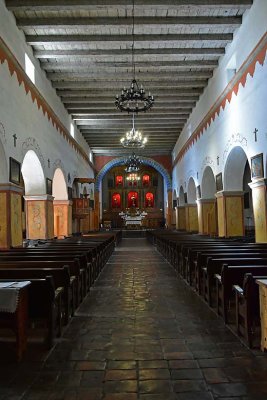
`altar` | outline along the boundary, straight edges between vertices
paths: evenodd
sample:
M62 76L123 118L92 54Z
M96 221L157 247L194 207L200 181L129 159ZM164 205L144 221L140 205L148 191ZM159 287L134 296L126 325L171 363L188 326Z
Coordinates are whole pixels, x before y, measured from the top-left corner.
M141 212L140 213L137 209L134 214L132 213L128 213L127 210L124 214L124 212L119 213L119 214L124 221L125 228L126 227L130 227L137 226L141 227L142 225L142 220L146 217L147 213L145 211Z

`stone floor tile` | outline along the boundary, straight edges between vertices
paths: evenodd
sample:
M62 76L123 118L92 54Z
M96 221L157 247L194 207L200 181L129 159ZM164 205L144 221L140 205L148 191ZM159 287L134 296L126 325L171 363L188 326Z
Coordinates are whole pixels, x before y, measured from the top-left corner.
M201 392L207 390L207 388L206 384L204 380L174 380L172 381L173 385L173 388L174 392L179 392L177 393L184 392Z
M126 380L124 381L106 381L104 385L104 391L106 394L109 393L137 393L137 381L135 380Z
M139 393L168 393L172 392L172 386L170 380L161 380L157 379L159 380L149 380L139 381Z
M105 381L132 380L136 380L137 378L136 374L136 370L113 370L110 369L106 371L105 377Z
M177 277L174 271L158 252L144 239L123 239L87 296L64 331L62 338L57 339L54 348L47 353L40 345L30 343L24 358L19 365L10 356L13 350L7 346L3 350L0 342L0 400L192 400L267 400L267 356L258 350L249 351L237 338L184 281Z
M153 368L155 369L139 369L139 380L158 380L156 379L163 380L167 380L171 378L170 373L171 372L167 369L157 369Z

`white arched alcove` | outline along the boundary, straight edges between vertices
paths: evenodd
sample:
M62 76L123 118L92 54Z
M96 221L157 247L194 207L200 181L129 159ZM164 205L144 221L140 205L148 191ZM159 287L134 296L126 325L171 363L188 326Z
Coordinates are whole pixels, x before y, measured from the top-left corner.
M204 171L201 184L201 198L204 199L211 199L215 198L216 188L216 184L214 175L211 167L209 166L207 166Z
M188 186L187 193L188 204L196 204L196 186L193 178L191 176L188 182Z
M21 170L25 186L25 196L37 195L41 195L46 194L46 186L44 174L42 166L37 155L33 150L29 150L25 155L22 165Z
M243 149L239 146L233 148L228 156L225 166L224 173L223 189L226 191L243 191L243 179L246 163L248 159L246 154Z
M68 195L67 186L64 175L61 169L59 168L57 168L54 173L54 175L52 185L52 194L55 200L68 200Z
M0 142L0 183L7 183L9 179L8 178L8 170L6 157L4 148L1 141Z
M185 205L185 201L184 190L182 186L181 185L179 192L179 206L183 206Z

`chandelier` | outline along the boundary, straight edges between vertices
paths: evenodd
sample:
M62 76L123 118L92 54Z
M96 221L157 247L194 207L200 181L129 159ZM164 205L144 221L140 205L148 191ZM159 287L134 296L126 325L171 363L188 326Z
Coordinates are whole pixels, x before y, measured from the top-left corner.
M133 173L129 174L126 178L126 180L131 182L135 182L140 180L140 176L139 175L135 173Z
M131 130L127 132L126 132L125 136L120 139L120 141L123 147L128 148L144 148L147 142L147 137L143 137L141 132L137 130L135 130L135 121L134 112L133 114L132 123L133 125Z
M134 43L135 45L134 36L134 0L133 0L132 17L132 67L133 77L130 88L124 87L121 92L121 95L116 94L115 104L118 109L130 113L146 112L148 110L152 107L154 103L154 98L149 91L149 93L147 96L145 90L141 84L140 88L136 80L135 75L134 49Z
M142 162L139 157L134 154L136 153L132 153L125 162L126 167L125 170L126 173L134 173L139 171L141 166Z

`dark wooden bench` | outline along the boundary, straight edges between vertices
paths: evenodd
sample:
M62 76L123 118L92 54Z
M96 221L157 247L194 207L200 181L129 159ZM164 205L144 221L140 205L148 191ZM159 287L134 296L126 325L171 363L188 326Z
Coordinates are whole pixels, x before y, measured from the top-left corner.
M221 274L215 274L216 286L216 295L217 313L223 317L225 323L229 323L229 313L231 304L234 300L233 295L233 286L237 285L241 286L246 273L252 273L256 275L263 275L267 274L267 261L265 265L225 265L225 263L222 267Z
M58 291L56 292L52 276L48 276L43 279L38 279L30 278L31 284L28 290L28 314L31 327L35 326L35 328L40 325L43 331L43 339L46 346L49 350L53 346L54 342L55 336L59 334L57 323L61 314L61 301L62 291ZM0 313L0 326L5 327L10 327L10 317L5 313ZM21 281L21 279L14 279L14 281ZM9 279L1 281L11 281Z
M59 268L57 263L52 267L50 262L50 268L47 267L47 263L43 262L36 263L36 262L21 261L17 261L16 263L11 262L1 263L0 261L0 279L20 279L29 280L29 278L44 278L52 275L56 291L62 291L62 318L59 318L58 323L59 329L59 333L61 336L62 326L63 322L66 326L69 321L69 317L74 314L73 303L73 288L71 287L69 266L65 265Z
M212 293L216 294L216 286L215 275L221 273L222 267L225 264L233 266L258 265L265 265L267 262L267 257L253 257L255 256L248 257L247 254L245 258L234 257L220 258L215 258L209 257L207 263L207 268L202 268L203 272L203 291L202 291L204 299L211 307L213 304Z
M235 325L237 334L243 338L251 349L255 346L255 340L258 338L256 345L257 348L260 343L260 335L261 334L257 335L258 331L260 332L260 316L259 287L255 280L260 279L266 279L267 275L254 275L254 271L253 273L246 273L244 277L242 285L234 285L233 287L235 295Z

